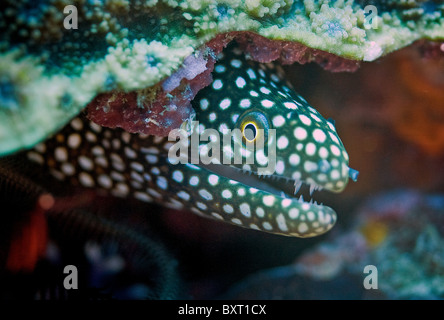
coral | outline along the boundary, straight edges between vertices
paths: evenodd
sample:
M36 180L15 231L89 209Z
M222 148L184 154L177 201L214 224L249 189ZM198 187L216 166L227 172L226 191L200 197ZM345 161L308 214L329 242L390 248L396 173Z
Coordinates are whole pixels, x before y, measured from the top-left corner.
M444 148L444 129L443 125L444 115L444 110L442 107L442 101L444 101L444 44L429 44L424 50L424 59L414 51L407 52L396 61L396 67L399 73L402 87L400 89L405 94L402 103L398 103L398 107L393 120L393 126L396 133L406 140L416 144L421 147L424 151L432 155L442 155ZM423 95L425 91L428 95ZM398 102L394 101L394 105ZM395 110L395 106L391 107Z
M211 74L216 60L216 54L221 52L223 48L233 37L222 35L209 42L206 46L184 60L183 66L160 84L148 89L142 89L128 93L116 91L99 95L87 106L88 118L101 125L109 127L120 127L130 132L136 132L161 136L167 136L172 129L179 128L184 121L194 117L194 111L191 106L191 101L200 89L210 84L212 80Z
M346 232L340 233L313 249L301 255L294 264L263 271L252 275L238 284L226 294L228 298L271 299L382 299L442 299L444 295L444 257L442 249L444 243L443 214L444 196L440 194L424 194L411 190L394 190L369 198L357 211L356 218ZM378 271L378 290L367 290L363 287L364 269L365 265L374 265ZM381 234L381 226L385 230ZM375 237L380 239L374 243Z
M166 136L172 129L177 128L186 120L191 118L194 113L188 101L183 105L179 105L180 100L175 102L171 102L167 105L163 106L158 103L150 103L150 92L140 91L128 93L116 92L103 94L99 95L92 103L88 105L88 117L98 124L109 127L121 127L130 132L135 132L158 135L159 136Z
M323 245L306 256L323 254L324 268L331 267L330 261L336 261L338 252L343 257L340 266L329 274L330 278L338 275L341 269L350 272L360 274L364 265L375 265L378 269L379 288L387 298L395 299L418 298L444 298L444 258L442 250L444 243L444 230L442 226L443 218L442 214L444 199L443 194L424 194L411 190L394 190L368 199L359 209L353 226L349 232L339 236L333 244ZM307 257L302 257L299 261L299 268L313 271L310 267L316 264L315 270L320 269L319 263L314 263ZM360 246L349 246L354 243L361 243Z
M166 137L171 130L179 127L182 122L193 117L194 113L190 103L199 90L210 84L212 80L211 74L215 63L216 57L229 42L235 39L246 54L254 60L265 63L278 60L283 64L291 64L295 62L302 64L314 61L321 65L328 70L337 72L344 71L355 71L359 66L358 62L342 58L319 50L315 50L294 42L286 41L270 40L250 32L233 32L217 36L194 54L186 58L182 67L158 85L151 88L125 93L117 91L100 95L87 105L88 118L101 125L109 127L121 127L130 132L136 132Z
M383 1L375 4L379 11L376 19L378 23L377 29L366 29L365 3L341 0L332 2L326 0L286 1L197 1L86 1L78 4L78 29L60 27L76 26L63 8L71 3L63 0L19 1L8 0L2 3L0 17L0 84L0 154L6 154L24 147L31 147L59 129L99 94L112 90L122 91L127 93L135 90L150 90L149 98L154 96L160 82L177 72L174 77L167 81L173 87L182 74L186 79L194 75L188 72L178 71L187 57L203 48L205 44L219 35L231 32L248 31L268 39L294 42L316 50L321 50L347 59L372 61L385 54L407 45L420 38L443 39L443 5L433 2L416 2L412 5L398 5L392 1ZM204 60L200 60L200 67L198 71L203 70ZM169 104L162 102L161 107Z

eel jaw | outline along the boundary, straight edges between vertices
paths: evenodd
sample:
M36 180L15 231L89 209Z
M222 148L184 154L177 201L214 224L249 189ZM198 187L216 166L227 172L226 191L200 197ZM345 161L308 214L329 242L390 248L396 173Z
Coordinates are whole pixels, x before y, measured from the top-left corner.
M289 236L305 238L320 235L330 230L334 225L337 219L335 211L330 207L319 204L312 199L306 202L302 193L309 193L311 196L318 186L309 184L284 177L275 175L267 176L259 176L255 172L243 170L229 165L215 164L209 165L199 165L200 167L227 179L234 181L254 192L254 197L248 202L253 206L264 208L266 212L263 216L254 216L253 214L247 219L241 215L236 218L243 219L242 226L249 227L267 232ZM294 192L295 187L299 188L298 192ZM237 200L231 199L234 204ZM232 221L233 214L229 217ZM231 222L227 218L226 221Z

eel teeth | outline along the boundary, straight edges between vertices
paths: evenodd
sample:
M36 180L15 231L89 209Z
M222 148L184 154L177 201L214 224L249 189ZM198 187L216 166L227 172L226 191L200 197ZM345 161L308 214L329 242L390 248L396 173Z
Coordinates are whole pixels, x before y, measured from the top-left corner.
M300 189L303 183L302 181L295 181L295 190L294 194L296 194Z
M310 184L310 196L313 196L314 191L317 190L317 186L314 184Z

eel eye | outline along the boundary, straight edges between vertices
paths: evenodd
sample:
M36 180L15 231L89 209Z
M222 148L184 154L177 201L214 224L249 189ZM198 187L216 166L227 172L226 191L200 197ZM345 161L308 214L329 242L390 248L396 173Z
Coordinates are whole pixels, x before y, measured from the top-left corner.
M263 139L265 143L268 138L268 131L270 127L269 122L267 118L263 113L255 111L249 111L241 116L238 121L238 127L240 128L244 144L254 142L259 139Z
M250 122L246 124L245 125L242 131L244 137L247 141L251 142L255 141L256 138L258 134L256 123Z

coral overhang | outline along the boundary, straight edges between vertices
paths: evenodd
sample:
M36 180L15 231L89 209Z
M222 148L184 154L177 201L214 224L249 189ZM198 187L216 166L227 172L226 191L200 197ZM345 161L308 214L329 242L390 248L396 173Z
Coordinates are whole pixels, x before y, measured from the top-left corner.
M165 80L152 88L138 90L128 93L116 91L99 95L87 107L88 117L98 124L109 127L120 127L130 132L135 132L160 136L167 136L171 130L179 127L182 122L192 117L193 113L190 102L194 98L198 91L211 83L212 79L211 73L217 56L230 41L237 41L245 54L255 61L266 63L277 60L282 64L291 64L295 62L303 64L314 61L328 70L336 72L345 71L355 71L359 66L359 62L339 57L321 50L312 49L296 42L276 40L270 40L251 32L232 32L217 36L191 55L186 58L182 67Z

